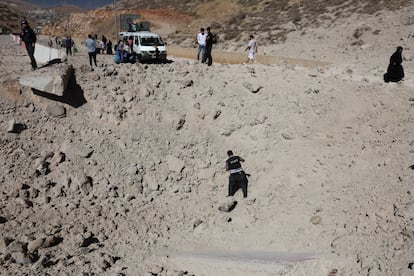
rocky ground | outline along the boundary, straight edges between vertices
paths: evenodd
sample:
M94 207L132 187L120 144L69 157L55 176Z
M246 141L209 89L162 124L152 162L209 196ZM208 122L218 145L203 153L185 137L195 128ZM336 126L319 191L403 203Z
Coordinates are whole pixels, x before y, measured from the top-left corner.
M328 41L341 43L333 38L309 44L298 57L319 56L317 45L321 43L326 54L323 60L338 62L323 68L305 68L286 65L237 65L215 64L211 67L191 61L172 57L172 62L165 64L113 64L111 56L98 55L98 67L91 71L84 49L68 59L75 73L65 97L52 97L18 85L19 76L30 73L29 59L19 45L14 45L8 36L0 36L0 187L0 263L2 275L78 274L134 275L326 275L336 268L339 275L412 275L414 227L413 170L413 83L410 79L412 64L410 50L405 50L407 79L401 83L384 84L381 79L389 58L381 53L393 53L395 41L382 37L383 44L372 44L368 47L350 48L338 60ZM213 264L190 258L192 252L202 250L221 252L281 252L315 254L314 260L287 262L282 268L275 263L243 263L242 269L232 266L223 258ZM251 173L248 198L243 200L240 192L227 199L227 175L223 169L228 148L245 158L244 170ZM285 45L286 53L299 48L301 35L293 33ZM380 20L390 22L401 15L397 12L385 14ZM46 75L52 66L38 70ZM357 26L350 18L348 22L354 31ZM320 34L324 28L307 30ZM373 28L378 21L367 22Z

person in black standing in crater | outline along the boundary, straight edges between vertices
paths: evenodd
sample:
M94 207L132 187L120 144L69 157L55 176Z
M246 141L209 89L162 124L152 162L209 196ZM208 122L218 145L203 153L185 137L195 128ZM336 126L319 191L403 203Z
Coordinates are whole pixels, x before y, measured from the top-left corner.
M401 81L404 77L404 70L401 64L402 64L403 58L402 60L402 55L403 47L399 46L390 58L390 62L385 75L384 73L384 81L387 82L397 82Z
M32 70L36 70L37 68L37 63L34 57L35 46L37 39L36 35L33 30L25 19L24 18L21 22L21 26L22 30L20 36L22 41L24 42L26 49L31 61Z
M248 181L247 176L242 167L240 162L244 162L245 160L239 156L235 156L231 150L227 151L228 158L226 161L226 171L229 171L230 173L229 177L228 196L232 196L236 193L239 188L241 188L243 192L243 197L246 198L247 196L247 189Z

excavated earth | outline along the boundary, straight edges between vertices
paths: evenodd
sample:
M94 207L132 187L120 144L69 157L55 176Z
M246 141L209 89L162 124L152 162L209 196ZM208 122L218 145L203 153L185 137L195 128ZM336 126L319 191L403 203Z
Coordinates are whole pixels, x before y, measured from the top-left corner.
M74 75L64 96L57 97L19 86L19 76L31 74L29 60L24 50L7 36L0 36L0 269L3 275L359 275L411 275L414 258L413 137L414 108L412 72L413 60L407 28L412 27L411 8L383 13L368 18L353 16L330 26L324 26L291 33L285 44L259 48L260 53L270 53L332 62L330 66L309 68L282 63L271 65L214 64L208 67L195 61L174 57L166 64L113 64L112 55L98 55L98 67L90 68L83 44L78 44L79 52L66 61L74 67ZM240 191L233 197L227 197L227 175L224 169L225 153L230 149L245 159L244 168L250 174L248 199L243 199ZM389 56L395 49L396 41L406 47L404 54L405 81L399 83L382 83ZM47 75L55 70L52 64L37 71ZM360 31L357 41L354 30ZM381 23L381 33L375 31Z

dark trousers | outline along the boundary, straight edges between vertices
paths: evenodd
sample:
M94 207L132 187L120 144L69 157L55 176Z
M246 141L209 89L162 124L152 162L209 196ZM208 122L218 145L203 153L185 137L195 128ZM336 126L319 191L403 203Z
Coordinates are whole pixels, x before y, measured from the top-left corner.
M229 180L229 188L228 195L231 196L232 196L241 188L243 192L243 197L246 198L247 196L247 192L248 180L246 175L242 170L242 172L231 174L230 173Z
M90 66L92 66L92 59L94 62L95 66L97 66L96 57L96 52L91 52L93 53L88 53L89 57Z
M35 47L32 46L32 43L25 43L26 49L31 61L32 70L33 69L37 69L37 64L35 59L34 56Z
M205 63L207 62L208 66L211 66L213 61L211 53L212 51L212 46L206 46L205 55L203 55L203 57L202 62Z
M70 46L68 47L67 45L66 49L66 53L67 57L69 54L72 55L72 47Z

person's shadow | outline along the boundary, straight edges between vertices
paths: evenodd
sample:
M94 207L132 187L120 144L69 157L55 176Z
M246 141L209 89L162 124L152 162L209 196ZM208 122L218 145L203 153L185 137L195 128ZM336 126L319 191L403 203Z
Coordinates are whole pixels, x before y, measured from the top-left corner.
M77 84L76 79L74 72L73 72L68 82L67 88L65 90L63 94L63 96L60 96L41 91L32 88L33 93L40 96L56 101L64 103L72 106L73 107L77 108L81 106L87 102L84 96L84 92L81 87Z

